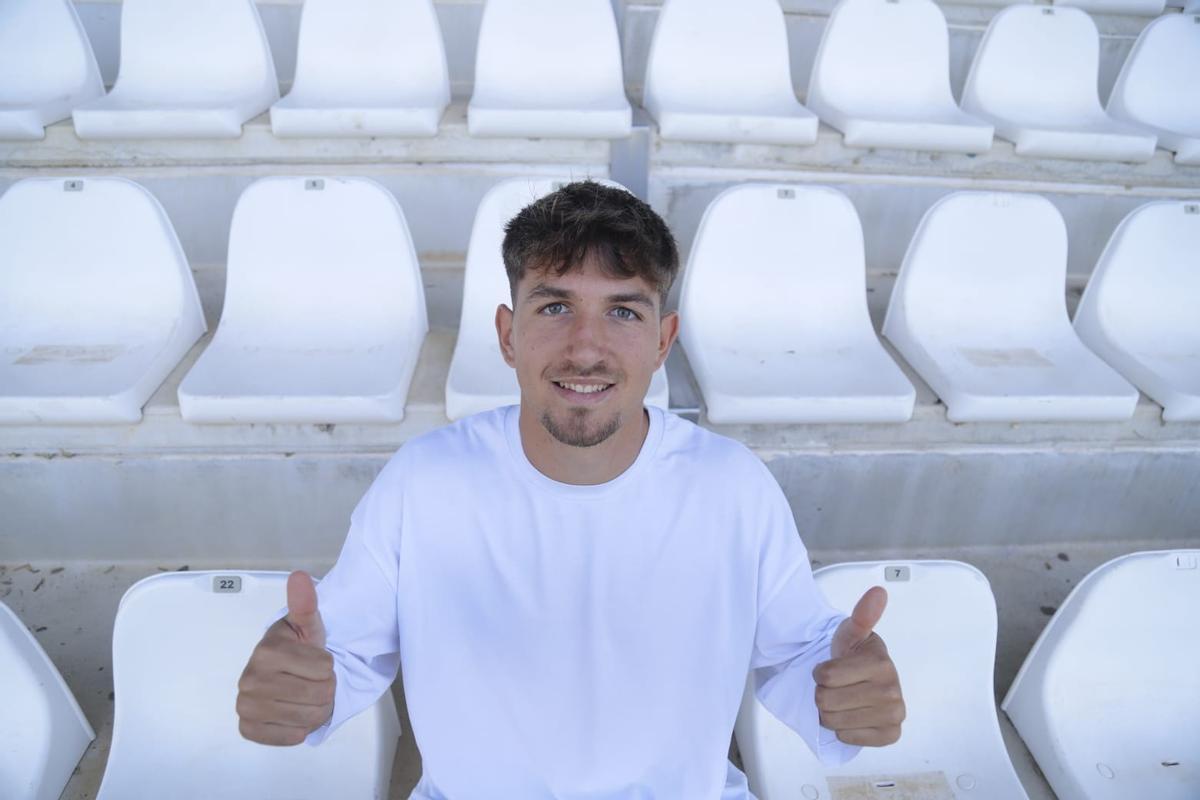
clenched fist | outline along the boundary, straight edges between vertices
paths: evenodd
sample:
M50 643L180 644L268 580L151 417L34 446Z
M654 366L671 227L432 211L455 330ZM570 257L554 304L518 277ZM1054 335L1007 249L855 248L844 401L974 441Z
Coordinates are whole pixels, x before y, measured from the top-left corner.
M290 574L287 583L288 614L270 626L254 650L239 680L236 710L240 718L239 731L248 740L267 745L298 745L310 734L332 716L335 684L332 655L325 649L325 631L317 606L317 595L311 578L307 573L298 571Z
M851 616L842 622L833 638L830 660L819 664L814 670L816 703L822 725L836 733L839 740L848 744L870 746L884 746L898 742L906 711L897 672L883 640L873 630L887 605L887 592L877 585L867 591L855 606Z

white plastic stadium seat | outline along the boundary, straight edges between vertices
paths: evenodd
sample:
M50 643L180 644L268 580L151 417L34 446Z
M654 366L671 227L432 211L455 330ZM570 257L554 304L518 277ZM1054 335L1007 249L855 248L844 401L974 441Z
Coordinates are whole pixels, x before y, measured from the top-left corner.
M374 705L347 721L318 746L271 747L252 742L240 736L236 704L239 677L265 626L286 602L286 572L197 571L156 574L139 581L124 594L118 609L113 633L114 727L107 767L97 800L170 797L174 800L285 798L292 800L372 800L386 796L400 724L389 689Z
M881 345L868 315L863 234L855 208L842 193L821 186L742 185L724 191L708 206L695 236L681 291L682 341L705 401L708 419L717 423L897 422L910 419L916 398L914 388ZM770 300L765 302L764 287L769 287Z
M1137 127L1112 119L1101 107L1098 93L1099 37L1095 24L1085 12L1073 8L1015 5L1000 11L989 25L978 48L963 91L962 109L995 123L996 135L1013 142L1017 154L1042 157L1143 162L1153 157L1156 136Z
M888 606L875 630L884 639L899 674L908 713L899 742L885 748L864 748L854 759L839 767L822 766L798 735L769 712L754 695L754 674L750 676L734 730L751 789L760 800L787 800L803 798L927 798L931 800L1022 800L1027 797L1009 759L1001 734L994 698L993 677L997 635L996 603L986 577L972 566L958 561L850 562L816 570L815 581L832 604L848 613L865 591L876 584L888 589Z
M964 113L955 103L949 82L949 36L945 17L933 0L841 0L832 12L818 48L807 95L808 105L826 122L843 132L846 145L857 147L882 147L977 153L987 151L992 143L993 125Z
M623 138L632 131L632 109L625 95L619 40L610 0L487 0L483 11L477 46L474 91L468 106L468 130L471 136L499 136L565 138Z
M1146 204L1133 211L1115 230L1090 279L1075 313L1074 328L1087 346L1164 407L1163 418L1168 421L1200 421L1200 291L1200 202L1163 201Z
M1152 22L1143 29L1118 76L1108 102L1107 112L1115 118L1125 120L1157 133L1159 146L1174 152L1177 164L1200 165L1200 81L1194 79L1200 72L1200 1L1192 13L1166 15Z
M810 144L817 140L818 118L798 101L792 85L785 18L777 0L742 0L734 5L720 0L668 0L660 11L649 53L645 83L645 107L656 120L662 138L699 141Z
M941 199L924 215L909 246L890 300L882 332L947 405L947 418L955 422L980 421L1125 420L1133 415L1139 392L1084 346L1070 325L1065 302L1067 235L1061 214L1049 201L1037 195L958 191Z
M0 139L43 139L45 126L69 117L74 106L104 96L104 86L92 48L70 0L6 0L0 3Z
M8 800L58 800L82 756L94 737L94 733L68 686L37 640L9 607L0 601L0 702L4 709L5 724L0 727L0 796Z
M82 138L237 138L244 122L268 109L279 97L275 68L254 1L248 0L124 0L121 7L120 68L112 91L101 99L76 108L73 115L76 133Z
M435 136L450 95L449 77L442 38L432 0L306 0L301 18L295 82L289 94L271 108L272 133L279 137L321 136L350 137L391 136Z
M1077 585L1053 616L1026 659L1002 704L1059 800L1122 800L1133 797L1160 800L1193 800L1200 795L1200 682L1197 678L1197 663L1200 659L1200 622L1194 612L1200 605L1200 550L1133 552L1098 567Z
M467 255L462 314L446 386L447 416L453 421L478 412L520 402L520 391L515 371L505 363L500 352L494 320L497 305L512 305L512 299L501 252L505 226L522 208L572 180L566 177L550 179L515 178L498 183L484 196L476 213ZM654 373L646 398L646 403L667 409L669 390L664 366ZM604 185L625 189L611 180L597 180Z
M1073 6L1094 14L1121 14L1151 16L1162 14L1166 6L1166 0L1055 0L1055 5Z
M22 424L101 423L138 422L144 403L206 330L196 286L173 227L160 203L142 187L123 178L31 178L17 182L0 199L0 422Z
M244 191L235 208L230 234L225 305L212 341L178 388L182 418L194 422L385 422L402 420L409 387L428 324L417 258L402 210L390 193L374 181L362 178L275 177L258 180Z

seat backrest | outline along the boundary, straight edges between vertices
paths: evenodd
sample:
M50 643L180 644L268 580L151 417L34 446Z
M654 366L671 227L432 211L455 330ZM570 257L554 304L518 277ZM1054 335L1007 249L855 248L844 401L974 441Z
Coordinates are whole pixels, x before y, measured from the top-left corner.
M209 0L199 3L189 0L123 0L121 12L120 68L114 88L160 96L173 96L183 93L215 102L234 96L268 89L277 95L278 85L268 42L253 0Z
M815 58L808 96L809 106L818 106L823 102L846 110L900 108L916 110L954 106L949 73L949 37L945 17L933 0L841 0L832 11Z
M905 255L889 305L888 317L901 312L915 334L925 332L967 344L981 339L987 342L1019 336L1043 337L1047 333L1070 333L1065 298L1067 231L1060 212L1040 195L968 191L952 193L936 202L922 218Z
M141 186L126 179L109 177L82 178L27 178L12 185L0 199L0 341L15 328L47 345L91 343L97 330L136 331L156 330L165 334L179 317L181 307L200 316L200 302L192 275L172 224L158 200Z
M1200 770L1190 757L1200 736L1200 686L1195 675L1200 653L1200 622L1193 611L1200 607L1200 549L1136 552L1107 562L1089 573L1065 599L1036 641L1002 703L1059 796L1107 800L1134 795L1175 800L1194 797Z
M747 334L777 340L783 335L800 342L811 336L826 342L833 330L870 329L866 295L864 240L857 213L846 195L830 188L792 185L750 184L727 188L706 209L696 234L683 279L680 302L682 313L696 332L711 341L744 340Z
M959 561L935 560L928 561L868 562L834 564L814 571L815 581L832 605L848 614L867 589L877 584L888 590L888 606L875 630L884 640L899 674L908 712L899 744L869 752L872 766L914 770L916 764L935 763L944 750L947 736L971 730L978 745L986 744L985 731L994 730L996 749L1002 753L994 700L993 679L997 633L996 604L987 579L978 569ZM847 768L862 773L864 768L851 762Z
M240 736L235 706L239 677L264 630L286 603L286 572L216 572L198 571L156 574L137 582L125 593L118 608L113 631L114 727L108 765L98 797L110 800L138 797L209 798L220 797L361 798L385 797L390 776L377 774L377 752L396 743L386 741L388 729L394 730L395 710L389 697L346 722L318 747L265 747Z
M0 795L7 800L58 800L71 775L94 733L62 676L25 625L8 606L0 601L0 700L5 710L6 725L0 726Z
M964 87L962 104L964 109L1016 119L1036 118L1044 122L1067 121L1081 116L1102 113L1098 95L1099 37L1095 24L1085 12L1072 8L1025 5L1013 5L1005 8L992 19L978 48Z
M718 107L729 112L785 101L798 104L791 79L786 22L778 0L741 0L733 4L719 0L667 0L659 14L649 52L645 82L646 107L653 112L664 106L694 110Z
M450 98L448 71L442 36L432 0L305 0L301 18L294 89L351 98L362 95L364 85L405 92L406 97L444 105Z
M19 105L51 102L63 96L84 94L88 100L104 93L103 82L89 41L70 0L44 0L28 1L0 2L0 105Z
M237 201L230 230L226 299L217 335L251 339L265 346L336 348L371 341L382 343L398 335L421 336L427 329L426 306L416 253L403 212L393 196L377 182L364 178L269 177L250 184Z
M1187 14L1166 15L1150 23L1138 37L1117 78L1108 102L1109 111L1121 118L1139 121L1164 129L1200 135L1200 81L1192 78L1200 75L1200 7L1195 15Z
M1129 214L1117 227L1100 257L1077 308L1075 318L1077 322L1089 318L1099 323L1104 332L1117 336L1122 348L1168 353L1175 349L1180 357L1195 353L1200 344L1200 257L1200 201L1159 201L1142 205Z
M624 95L621 55L616 23L610 0L487 0L483 11L477 47L473 100L492 102L501 97L510 104L514 96L527 97L541 105L597 102Z

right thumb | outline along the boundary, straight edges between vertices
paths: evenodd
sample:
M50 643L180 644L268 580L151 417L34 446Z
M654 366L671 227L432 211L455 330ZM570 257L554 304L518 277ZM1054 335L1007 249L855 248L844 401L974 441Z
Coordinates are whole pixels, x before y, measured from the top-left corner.
M321 648L325 647L325 631L318 609L318 600L314 584L310 575L302 571L294 571L289 575L287 583L287 597L288 613L285 619L292 629L302 641Z

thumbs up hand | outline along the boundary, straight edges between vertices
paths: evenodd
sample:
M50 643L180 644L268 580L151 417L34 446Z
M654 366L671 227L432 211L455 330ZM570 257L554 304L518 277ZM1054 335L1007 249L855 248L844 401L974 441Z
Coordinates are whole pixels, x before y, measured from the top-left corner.
M309 734L322 725L332 716L335 685L332 656L325 648L325 629L319 613L317 595L311 578L307 573L298 571L290 574L287 583L288 614L270 627L255 648L239 680L236 708L240 720L239 731L248 740L269 745L294 745L302 743Z
M818 665L813 672L816 683L815 698L822 725L836 732L838 739L848 744L868 746L885 746L898 741L906 712L897 672L883 640L873 630L882 616L887 603L887 591L877 586L869 589L857 603L850 617L843 621L835 632L831 646L831 659Z

